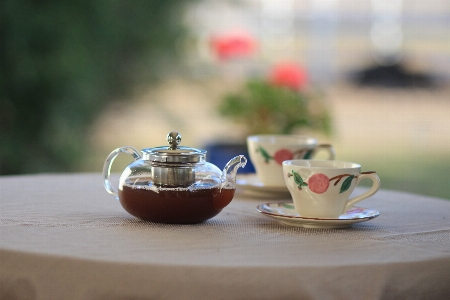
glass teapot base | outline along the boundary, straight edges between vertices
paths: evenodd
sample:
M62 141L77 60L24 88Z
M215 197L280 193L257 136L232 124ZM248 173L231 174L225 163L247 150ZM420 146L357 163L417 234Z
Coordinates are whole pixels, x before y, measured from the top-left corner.
M229 204L234 196L235 189L227 189L211 188L191 190L175 188L169 189L162 189L157 192L149 189L141 188L135 188L124 185L119 191L119 199L121 204L126 211L132 215L146 221L171 224L194 224L203 222L217 215L225 207Z

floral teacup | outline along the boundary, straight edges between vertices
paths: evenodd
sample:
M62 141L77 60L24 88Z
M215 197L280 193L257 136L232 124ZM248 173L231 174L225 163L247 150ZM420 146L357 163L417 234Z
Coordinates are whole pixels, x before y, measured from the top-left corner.
M285 186L282 167L283 161L297 159L312 159L320 149L328 152L328 159L334 159L335 156L333 147L328 144L323 144L317 145L316 139L308 137L295 135L252 135L247 138L247 145L250 159L255 168L259 181L266 186Z
M289 160L283 162L284 179L293 199L295 209L302 217L319 218L337 218L355 204L373 195L379 190L380 184L380 180L375 171L361 172L361 166L356 163L339 161L321 160ZM367 191L350 199L351 194L363 178L370 178L373 183L371 188Z

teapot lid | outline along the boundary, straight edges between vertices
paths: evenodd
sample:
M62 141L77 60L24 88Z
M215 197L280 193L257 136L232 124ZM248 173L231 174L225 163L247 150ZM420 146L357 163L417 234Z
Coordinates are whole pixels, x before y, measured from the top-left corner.
M204 160L207 151L199 149L188 147L182 146L178 146L181 141L181 135L175 131L171 131L167 136L167 140L170 147L164 146L152 148L147 148L142 150L143 154L143 159L158 162L165 162L188 163L196 163Z

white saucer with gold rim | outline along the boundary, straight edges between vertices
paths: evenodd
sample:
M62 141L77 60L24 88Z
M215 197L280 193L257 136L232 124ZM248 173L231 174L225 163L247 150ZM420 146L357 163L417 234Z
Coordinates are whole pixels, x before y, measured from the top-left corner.
M352 226L354 223L365 222L379 216L379 212L376 210L357 207L353 207L345 213L334 219L314 218L301 217L296 211L292 202L287 203L283 203L267 203L257 206L257 211L268 217L276 219L285 225L308 228L320 228L324 229L331 228L344 228Z

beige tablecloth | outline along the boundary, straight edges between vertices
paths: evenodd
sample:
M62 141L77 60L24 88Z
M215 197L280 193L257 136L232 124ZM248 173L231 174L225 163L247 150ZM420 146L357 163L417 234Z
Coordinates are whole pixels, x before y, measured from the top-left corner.
M282 201L244 196L239 190L233 202L218 215L205 223L194 225L165 225L140 221L124 211L118 201L103 190L101 174L43 174L36 175L0 177L0 299L421 299L447 299L450 294L450 201L405 193L382 190L359 206L380 210L380 217L345 229L308 229L285 226L258 213L255 208L260 203Z

